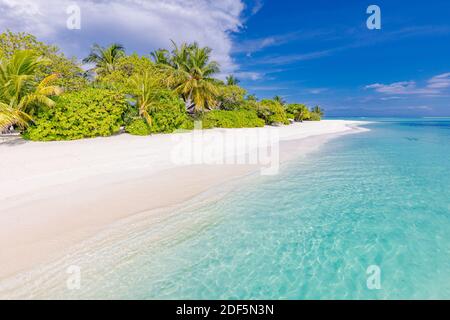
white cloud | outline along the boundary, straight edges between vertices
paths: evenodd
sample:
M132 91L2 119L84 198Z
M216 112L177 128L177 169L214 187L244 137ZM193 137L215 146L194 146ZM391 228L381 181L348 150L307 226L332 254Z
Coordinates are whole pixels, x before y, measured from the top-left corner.
M255 0L254 6L252 7L251 11L252 15L255 15L256 14L263 8L264 4L262 0Z
M238 71L240 72L235 72L234 74L237 78L241 79L258 80L262 79L264 76L264 74L258 72L242 71Z
M320 94L327 91L329 89L325 88L311 88L313 89L309 89L308 92L312 94L316 94L314 95Z
M242 25L241 15L245 4L240 0L129 0L80 0L76 1L66 0L0 0L0 28L29 32L46 41L60 45L66 53L77 55L81 57L87 53L91 44L95 42L105 45L114 42L119 42L125 45L129 52L135 51L141 54L146 54L155 49L162 47L169 47L171 38L176 42L185 41L189 42L196 41L213 49L213 58L219 62L224 74L232 73L238 68L231 58L232 41L229 33L238 32ZM65 27L68 16L66 12L67 7L73 4L80 5L82 18L81 25L81 30L69 30Z
M390 95L416 95L433 96L437 96L443 93L446 89L450 88L450 73L446 73L439 75L435 76L428 80L426 85L421 87L417 85L416 81L407 81L397 82L390 84L383 84L377 83L365 86L365 89L372 89L379 93Z
M428 81L428 88L437 89L442 89L449 88L450 86L450 73L446 73L439 75L432 78Z

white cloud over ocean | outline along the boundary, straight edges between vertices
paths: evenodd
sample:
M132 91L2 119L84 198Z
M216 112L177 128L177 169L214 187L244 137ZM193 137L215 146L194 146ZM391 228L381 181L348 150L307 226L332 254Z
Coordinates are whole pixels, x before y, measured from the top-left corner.
M389 84L383 84L377 83L368 85L364 88L368 89L372 89L379 93L391 95L418 95L433 96L437 96L441 94L445 91L450 88L450 73L444 73L433 77L427 81L426 85L422 86L418 86L415 81L405 81L397 82Z
M242 26L242 13L245 6L241 0L141 0L80 0L76 1L62 0L0 0L0 30L8 29L33 33L41 39L58 45L69 55L76 55L80 58L87 53L92 43L97 42L103 46L113 42L119 42L126 46L129 52L135 51L141 54L146 54L155 49L162 47L168 47L172 38L175 42L187 41L197 41L202 45L206 45L214 49L214 54L213 58L221 64L223 73L230 73L237 70L237 66L231 58L232 46L231 33L239 31ZM81 30L69 30L65 27L68 16L66 11L69 6L75 4L81 8Z

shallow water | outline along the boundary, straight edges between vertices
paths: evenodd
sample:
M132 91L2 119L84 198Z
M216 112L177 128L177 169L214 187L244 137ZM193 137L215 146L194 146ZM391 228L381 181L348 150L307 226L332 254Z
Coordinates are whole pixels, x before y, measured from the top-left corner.
M47 280L33 283L32 297L81 298L198 299L329 299L450 298L450 119L398 119L381 121L366 126L372 131L342 137L331 141L313 155L295 160L284 165L280 174L272 177L253 177L223 198L173 214L150 227L145 221L136 222L120 232L122 239L106 246L97 241L95 251L80 253L59 264L60 268L76 261L83 270L80 290L67 290L59 277L47 272ZM380 270L380 289L369 289L367 268L374 265Z

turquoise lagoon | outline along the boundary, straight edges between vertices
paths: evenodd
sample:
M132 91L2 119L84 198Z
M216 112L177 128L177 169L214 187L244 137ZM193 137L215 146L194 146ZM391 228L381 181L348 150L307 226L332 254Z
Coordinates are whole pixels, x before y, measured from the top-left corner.
M183 299L404 299L430 298L450 299L450 119L376 119L375 123L365 125L370 131L341 137L331 140L315 153L283 164L280 175L268 177L247 177L222 197L186 208L147 227L144 222L134 224L128 232L130 236L96 252L96 270L90 270L94 259L80 263L87 271L80 290L68 291L55 286L47 289L46 294L56 297L90 298ZM381 288L369 290L367 268L374 265L379 267Z

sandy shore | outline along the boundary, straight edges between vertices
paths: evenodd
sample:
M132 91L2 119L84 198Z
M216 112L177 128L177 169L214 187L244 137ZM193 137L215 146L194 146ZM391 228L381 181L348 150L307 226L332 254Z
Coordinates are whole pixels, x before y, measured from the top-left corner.
M208 159L224 158L224 164L216 161L180 161L181 144L186 143L188 148L193 146L191 139L196 132L145 137L137 137L124 134L114 137L64 142L41 143L18 141L11 143L0 143L0 280L24 271L63 255L66 250L76 244L95 235L113 223L136 214L162 208L170 208L231 179L252 173L268 165L249 161L239 164L228 161L241 153L227 143L223 144L224 154L208 155ZM268 130L270 136L281 143L270 150L280 155L270 159L283 162L294 156L303 155L316 149L331 138L347 133L360 131L359 122L338 120L317 121L276 128L254 129L220 129L206 130L210 137L204 141L204 146L217 146L225 135L237 137L238 142L247 135L251 136L257 131L259 136L264 135L263 130ZM261 150L264 146L257 145L253 151ZM252 153L251 147L244 153ZM206 147L201 152L208 152Z

